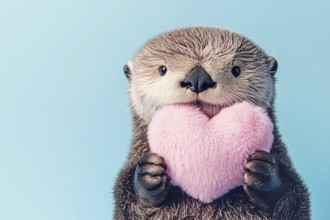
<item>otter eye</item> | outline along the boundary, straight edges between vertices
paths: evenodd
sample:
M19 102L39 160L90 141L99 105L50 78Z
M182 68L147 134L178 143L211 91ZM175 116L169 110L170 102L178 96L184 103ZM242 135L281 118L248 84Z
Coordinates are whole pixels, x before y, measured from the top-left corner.
M167 67L162 65L162 66L159 67L159 72L161 76L164 76L167 72Z
M241 72L239 67L237 66L233 66L231 70L231 73L236 77L238 77L240 75L240 71Z

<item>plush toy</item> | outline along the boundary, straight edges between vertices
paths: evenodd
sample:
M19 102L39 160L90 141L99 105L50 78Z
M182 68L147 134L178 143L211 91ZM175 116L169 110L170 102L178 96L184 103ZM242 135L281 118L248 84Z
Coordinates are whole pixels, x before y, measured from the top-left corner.
M244 165L246 164L248 157L258 150L269 152L273 141L273 124L262 108L253 105L246 102L242 102L221 110L219 114L210 119L198 108L194 106L184 106L174 105L165 107L158 111L153 118L149 126L148 135L151 150L163 157L168 167L167 172L171 179L172 184L178 186L188 194L193 197L203 202L208 203L221 196L236 187L243 184Z

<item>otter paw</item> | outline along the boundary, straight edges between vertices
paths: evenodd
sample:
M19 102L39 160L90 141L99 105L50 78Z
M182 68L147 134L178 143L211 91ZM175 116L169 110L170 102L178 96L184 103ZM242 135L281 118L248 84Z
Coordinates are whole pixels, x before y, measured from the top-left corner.
M281 195L282 183L279 173L278 163L274 157L270 154L266 152L262 151L258 151L249 157L244 169L245 170L244 177L244 189L250 198L252 202L256 203L262 207L267 208L279 199Z
M137 191L140 197L148 200L151 204L156 205L160 205L166 198L169 186L170 178L166 173L166 169L167 167L163 159L158 154L152 153L148 153L139 160L135 170L134 184Z
M245 185L255 190L261 191L263 192L270 191L278 187L281 183L279 176L278 167L276 159L268 153L263 151L258 151L249 157L246 165L244 169L245 170L244 177L244 181Z

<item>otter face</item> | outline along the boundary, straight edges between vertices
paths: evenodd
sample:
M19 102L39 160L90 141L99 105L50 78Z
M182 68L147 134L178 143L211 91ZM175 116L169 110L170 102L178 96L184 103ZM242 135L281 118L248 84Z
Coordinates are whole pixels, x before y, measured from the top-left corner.
M274 96L274 75L277 70L277 63L275 59L266 55L258 46L243 36L233 32L217 28L203 27L191 27L176 30L159 35L145 44L131 61L125 66L124 71L129 81L129 98L135 114L148 123L156 111L166 105L178 104L198 106L208 117L212 117L220 112L222 108L227 107L237 102L248 101L267 109L272 107Z

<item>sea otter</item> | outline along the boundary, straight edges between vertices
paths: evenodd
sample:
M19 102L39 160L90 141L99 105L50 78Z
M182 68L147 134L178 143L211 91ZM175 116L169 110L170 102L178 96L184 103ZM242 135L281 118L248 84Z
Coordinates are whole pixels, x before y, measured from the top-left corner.
M228 30L212 27L187 27L164 33L148 41L124 67L124 71L129 83L129 97L134 123L134 134L130 151L125 165L118 176L115 187L115 219L252 219L272 219L291 220L310 219L310 208L309 193L307 188L295 170L288 155L277 128L274 108L275 88L275 76L278 66L277 61L272 57L267 55L263 50L250 40L239 34ZM148 126L154 114L164 106L176 104L197 106L206 115L211 118L218 114L222 109L244 101L249 102L261 107L266 111L274 126L273 134L274 139L270 153L258 151L250 156L244 168L244 185L233 189L223 196L209 203L204 203L188 195L178 187L171 184L170 179L166 172L167 167L162 157L150 151L147 133Z

